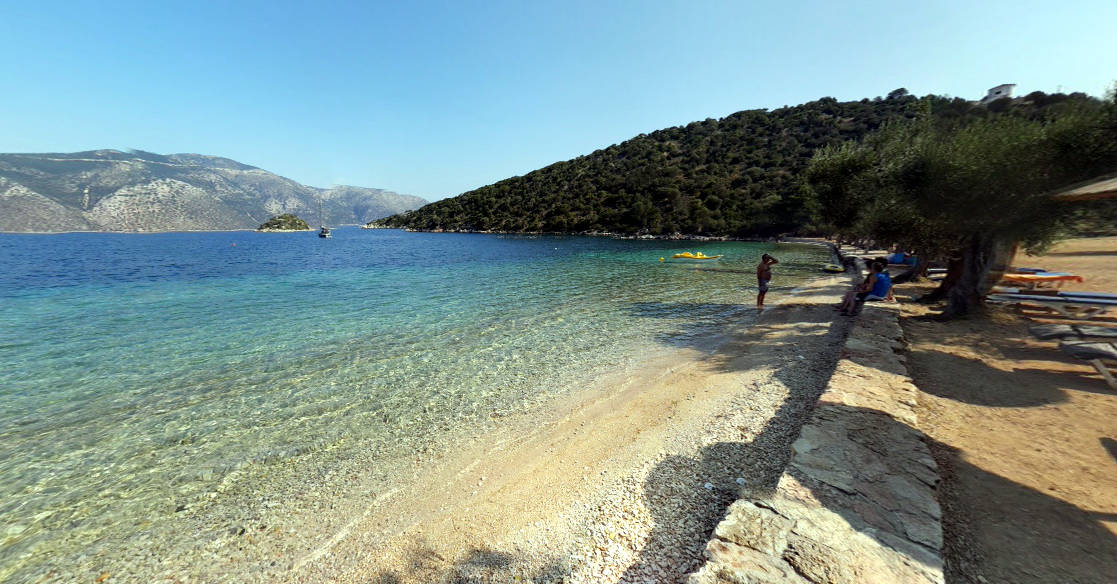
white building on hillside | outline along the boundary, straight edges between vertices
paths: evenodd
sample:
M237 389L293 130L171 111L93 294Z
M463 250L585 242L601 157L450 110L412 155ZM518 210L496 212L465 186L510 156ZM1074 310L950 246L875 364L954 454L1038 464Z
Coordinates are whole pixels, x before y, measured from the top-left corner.
M1013 89L1017 84L1002 84L989 89L987 95L979 102L984 104L1003 98L1012 98Z

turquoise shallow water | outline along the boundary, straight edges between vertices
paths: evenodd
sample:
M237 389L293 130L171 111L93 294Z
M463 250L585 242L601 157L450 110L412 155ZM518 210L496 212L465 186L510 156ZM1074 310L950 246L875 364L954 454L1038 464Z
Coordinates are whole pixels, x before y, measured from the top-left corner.
M314 457L321 448L343 441L349 449L374 449L405 434L436 436L451 423L457 429L585 385L589 379L635 362L652 351L677 346L701 347L722 322L751 316L757 257L766 251L779 256L772 296L807 281L829 257L823 248L752 243L635 241L597 238L435 234L342 228L328 241L309 233L276 234L232 233L0 235L0 517L0 580L25 581L48 563L60 565L89 551L127 540L139 524L172 515L176 504L202 493L243 465L268 465L293 456ZM727 256L715 266L695 267L658 262L658 258L686 249ZM251 487L267 494L267 482Z

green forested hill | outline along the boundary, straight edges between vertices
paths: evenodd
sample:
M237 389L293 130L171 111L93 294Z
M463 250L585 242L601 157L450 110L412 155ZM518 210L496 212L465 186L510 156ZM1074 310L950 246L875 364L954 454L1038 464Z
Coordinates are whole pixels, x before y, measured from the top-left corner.
M792 107L738 112L719 120L711 119L648 133L575 159L561 162L376 222L381 225L426 230L654 234L764 235L798 230L812 222L813 205L807 199L798 177L818 147L860 138L887 121L913 117L928 108L940 119L992 115L996 111L1018 110L1033 112L1056 102L1085 96L1046 95L1038 92L1020 100L1005 100L981 107L962 99L931 96L919 99L898 88L887 97L842 103L830 97Z

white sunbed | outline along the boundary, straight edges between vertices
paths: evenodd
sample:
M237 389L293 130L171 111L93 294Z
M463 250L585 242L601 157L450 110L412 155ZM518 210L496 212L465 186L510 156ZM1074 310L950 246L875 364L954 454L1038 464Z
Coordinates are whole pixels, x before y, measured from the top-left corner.
M1117 327L1059 324L1040 324L1031 326L1027 329L1036 338L1041 340L1083 338L1104 338L1117 339Z
M1057 296L1079 299L1100 299L1117 300L1117 294L1085 291L1059 291Z
M1103 378L1111 389L1117 390L1117 380L1110 370L1111 364L1117 363L1117 344L1104 342L1065 342L1060 342L1060 350L1076 358L1090 362Z
M1030 294L1041 295L1047 297L1062 297L1078 299L1094 299L1117 300L1117 294L1086 291L1067 291L1052 289L1046 289L1034 290L1016 287L997 286L993 286L992 292L998 294Z
M1117 309L1117 299L1103 298L1081 298L1062 295L1050 296L1027 294L991 294L986 298L990 301L1008 304L1026 304L1037 305L1054 310L1067 318L1078 319L1090 319L1104 314L1110 310Z

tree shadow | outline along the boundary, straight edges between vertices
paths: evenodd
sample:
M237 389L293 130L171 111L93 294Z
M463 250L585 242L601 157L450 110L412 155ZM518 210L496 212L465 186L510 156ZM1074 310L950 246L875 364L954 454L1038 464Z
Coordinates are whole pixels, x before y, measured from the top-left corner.
M833 469L852 478L832 484L829 475L792 456L789 444L798 436L804 412L788 405L750 442L719 442L702 449L698 458L670 457L657 464L643 485L646 504L653 514L654 530L635 563L628 568L618 582L681 582L685 575L699 568L705 544L738 496L778 510L773 496L781 475L786 472L811 493L808 499L840 517L855 531L904 556L908 563L933 570L940 566L935 531L914 527L911 516L922 511L929 525L934 525L933 493L943 507L943 558L946 582L970 582L980 575L992 582L1037 583L1056 582L1107 583L1117 560L1117 538L1100 522L1113 520L1116 514L1092 512L985 470L967 461L963 454L878 410L822 403L813 411L812 424L832 429L855 445L833 461ZM891 449L906 440L926 442L939 467L944 482L934 491L937 477L925 466L893 457ZM910 484L922 483L929 492L921 499L912 497L906 489L893 489L894 480L882 480L881 475ZM678 525L698 521L705 536L680 540ZM841 572L844 558L839 550L830 548L832 567ZM782 558L795 565L797 550L788 547ZM745 488L734 483L733 476L752 477ZM881 462L865 452L883 454ZM703 488L702 480L714 488Z
M449 561L424 542L420 542L410 549L406 559L407 567L401 571L382 571L371 578L371 584L424 584L428 583L449 584L478 584L496 582L530 581L539 583L550 582L561 582L568 569L561 561L553 561L540 568L531 568L523 558L516 554L484 548L473 548L455 561Z
M945 552L946 581L968 582L980 575L988 582L1039 583L1058 582L1095 583L1112 582L1113 567L1117 565L1117 538L1101 521L1113 521L1114 514L1088 511L1060 499L985 470L969 462L962 451L928 438L928 444L937 463L943 480L939 495L944 508L943 529L947 544Z
M756 365L747 358L751 350L762 345L767 350L801 352L804 337L794 332L805 326L815 330L818 358L805 362L792 357L777 368L773 377L787 388L788 396L758 432L740 427L742 437L753 435L752 440L715 443L702 449L698 458L674 456L662 460L653 467L643 485L647 508L653 513L653 528L637 559L617 582L674 582L701 566L702 553L711 533L724 516L728 507L745 491L751 496L763 496L773 492L791 455L790 445L796 438L837 366L841 347L852 323L850 319L836 319L827 305L781 305L784 309L810 307L800 312L807 323L759 322L748 327L750 335L738 337L707 360L712 366L725 371L744 370ZM677 529L682 524L689 524L693 529ZM737 480L744 479L744 487Z
M1106 450L1111 457L1117 462L1117 440L1107 437L1101 437L1100 441L1102 445Z
M846 420L848 437L872 452L889 453L896 434L913 434L928 445L941 468L946 484L937 494L948 515L943 521L946 581L974 581L972 575L984 573L994 582L1104 582L1117 564L1117 538L1100 522L1112 520L1115 514L1091 512L970 464L961 454L884 413L865 408L815 403L837 365L837 350L825 362L821 377L802 377L803 363L785 363L774 375L790 389L790 396L752 439L721 442L703 448L696 458L673 456L658 462L643 484L646 506L653 514L653 529L635 562L624 573L619 582L676 582L695 569L710 535L737 496L761 501L772 496L785 469L831 511L843 517L855 530L919 563L936 564L932 545L888 537L888 530L906 529L900 510L894 516L865 514L849 505L847 493L813 477L792 461L790 446L813 411L817 419ZM935 381L920 390L938 389L936 395L975 404L998 407L1042 406L1067 400L1067 389L1099 392L1077 375L1037 370L999 370L982 361L939 351L920 350L908 354L909 364ZM779 349L795 349L795 339L781 336L788 329L762 320L748 327L752 334L708 360L720 369L735 370L748 365L735 354L761 344ZM839 319L830 323L827 335L840 345L850 321ZM677 527L686 522L699 524L705 537L687 539ZM867 504L886 496L870 486L856 489ZM633 312L648 317L671 312L671 307L662 305ZM1104 445L1117 460L1117 440L1102 438ZM1010 395L992 394L989 387L1016 387ZM882 427L869 431L869 418ZM851 461L842 468L857 468L860 461ZM738 477L746 479L744 488L735 481ZM935 481L924 476L925 485Z
M975 405L993 407L1034 407L1068 401L1070 390L1111 395L1104 383L1090 376L1091 370L1079 362L1064 357L1057 348L1042 348L1022 346L998 346L998 350L1014 366L1010 369L996 368L979 359L960 356L944 351L924 348L909 353L908 364L914 376L925 381L919 385L921 390L937 396ZM1058 366L1044 368L1043 361ZM1011 391L996 391L1005 387L1012 387ZM1074 371L1064 370L1072 366Z
M1064 402L1069 399L1066 391L1061 388L1066 380L1062 374L1030 371L1007 371L991 367L980 359L968 358L937 350L923 349L909 353L908 364L913 377L923 380L919 386L922 391L941 397L970 404L991 407L1035 407ZM1013 387L1010 392L997 391L996 387Z

